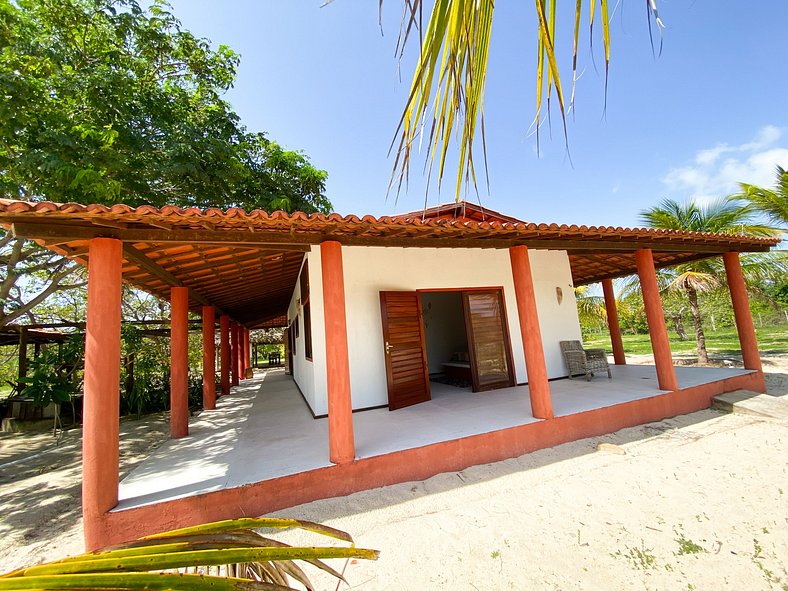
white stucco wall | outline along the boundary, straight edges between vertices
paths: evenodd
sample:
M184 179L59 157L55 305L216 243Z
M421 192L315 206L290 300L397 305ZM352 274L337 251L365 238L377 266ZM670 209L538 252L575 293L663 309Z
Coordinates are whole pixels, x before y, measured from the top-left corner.
M343 246L343 257L352 401L354 410L388 404L379 291L392 291L484 287L503 287L516 381L523 384L527 379L508 249L439 249ZM567 252L529 250L548 375L552 378L566 376L558 340L580 339L581 334L571 279L571 272ZM316 416L327 413L324 321L319 247L315 245L307 256L309 264L313 352L313 361L304 358L304 332L301 324L294 357L294 377ZM295 316L299 288L297 284L289 312L289 319ZM563 294L562 304L557 303L556 287L561 287ZM303 324L303 314L298 312L299 322Z
M581 340L582 337L568 256L565 251L529 250L529 258L531 263L534 286L546 365L549 378L562 377L567 375L559 344L560 340ZM558 303L556 287L560 287L562 291L562 303Z
M322 275L320 271L320 262L319 247L312 247L312 251L306 255L305 259L308 263L310 300L310 309L312 324L312 360L305 359L304 320L302 311L298 308L297 303L300 297L300 279L297 283L288 309L288 322L292 322L293 318L298 317L299 328L293 358L293 377L315 415L325 415L327 411L326 384L324 316L322 293Z

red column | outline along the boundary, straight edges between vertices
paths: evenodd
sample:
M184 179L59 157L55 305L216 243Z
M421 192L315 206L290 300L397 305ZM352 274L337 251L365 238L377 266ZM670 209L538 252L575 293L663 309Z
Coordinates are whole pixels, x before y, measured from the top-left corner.
M216 396L215 383L215 308L212 306L203 306L202 311L202 335L203 357L203 406L205 410L211 410L215 409Z
M635 254L637 269L643 297L659 386L663 390L678 390L678 384L672 360L672 356L655 270L652 252L650 249L639 249Z
M602 284L607 318L615 364L620 365L625 365L626 363L621 333L617 311L617 308L612 279L603 279Z
M338 464L353 462L355 455L348 349L342 252L341 243L334 241L321 242L321 260L325 330L329 441L329 453L331 461Z
M245 337L244 346L244 352L245 370L251 368L250 343L250 331L247 327L244 332Z
M241 377L245 378L248 366L247 361L247 349L248 329L242 325L240 334L241 344L240 350L241 364Z
M188 301L188 287L171 287L171 355L170 398L171 402L170 419L171 438L179 438L188 435Z
M230 321L231 336L230 340L231 370L231 382L233 386L237 386L239 383L239 365L238 361L239 325L234 321Z
M82 500L85 544L89 551L102 545L101 518L118 503L119 463L119 400L122 244L118 239L94 238L89 243L88 283L84 380L83 423L83 461Z
M220 342L221 386L223 395L229 394L230 388L230 318L223 314L220 318Z
M738 252L728 252L723 255L723 259L734 312L736 325L745 368L753 370L762 371L760 355L746 287L741 268Z
M238 327L236 348L238 369L238 374L239 380L245 379L244 356L244 344L243 346L244 338L244 332L245 328L239 324Z
M527 246L516 246L510 248L510 256L514 286L528 378L528 384L533 416L537 418L548 419L554 416L552 406L550 390L546 369L540 328Z

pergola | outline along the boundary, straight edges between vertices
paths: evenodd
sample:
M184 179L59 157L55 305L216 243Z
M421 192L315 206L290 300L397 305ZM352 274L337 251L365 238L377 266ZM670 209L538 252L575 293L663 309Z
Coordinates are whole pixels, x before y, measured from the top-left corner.
M118 395L120 366L120 302L122 281L171 302L171 435L178 438L188 434L187 381L187 311L203 314L204 408L214 409L215 319L220 316L221 384L226 393L249 365L249 329L283 325L305 253L319 247L323 281L330 459L338 465L354 461L342 250L343 246L394 246L414 248L486 248L509 249L534 417L551 418L550 395L538 327L534 292L527 252L529 248L568 251L575 286L602 281L616 363L625 363L612 290L612 279L636 273L640 278L660 389L673 391L678 388L654 269L713 256L723 256L746 369L762 370L738 252L768 251L778 239L649 229L527 223L468 204L454 204L394 217L353 216L213 209L86 205L0 200L0 223L19 238L27 238L88 266L88 306L86 328L83 464L83 508L87 547L96 548L107 538L107 514L118 502Z

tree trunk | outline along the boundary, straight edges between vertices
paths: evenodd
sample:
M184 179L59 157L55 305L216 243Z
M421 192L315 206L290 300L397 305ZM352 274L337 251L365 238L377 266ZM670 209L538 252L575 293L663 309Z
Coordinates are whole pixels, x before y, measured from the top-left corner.
M708 364L708 354L706 348L705 338L700 311L698 303L698 299L697 290L690 285L685 285L684 288L687 293L689 301L695 329L697 345L698 359L698 364Z
M681 341L687 341L688 337L684 328L683 325L681 312L670 315L674 328L678 336Z

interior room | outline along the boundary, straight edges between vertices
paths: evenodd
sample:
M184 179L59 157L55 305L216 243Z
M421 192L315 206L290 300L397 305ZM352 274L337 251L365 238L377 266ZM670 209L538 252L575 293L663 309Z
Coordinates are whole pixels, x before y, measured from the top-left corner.
M462 291L448 291L446 292L421 292L421 300L428 368L431 380L460 388L471 388L472 383L471 369L465 320L462 301Z

